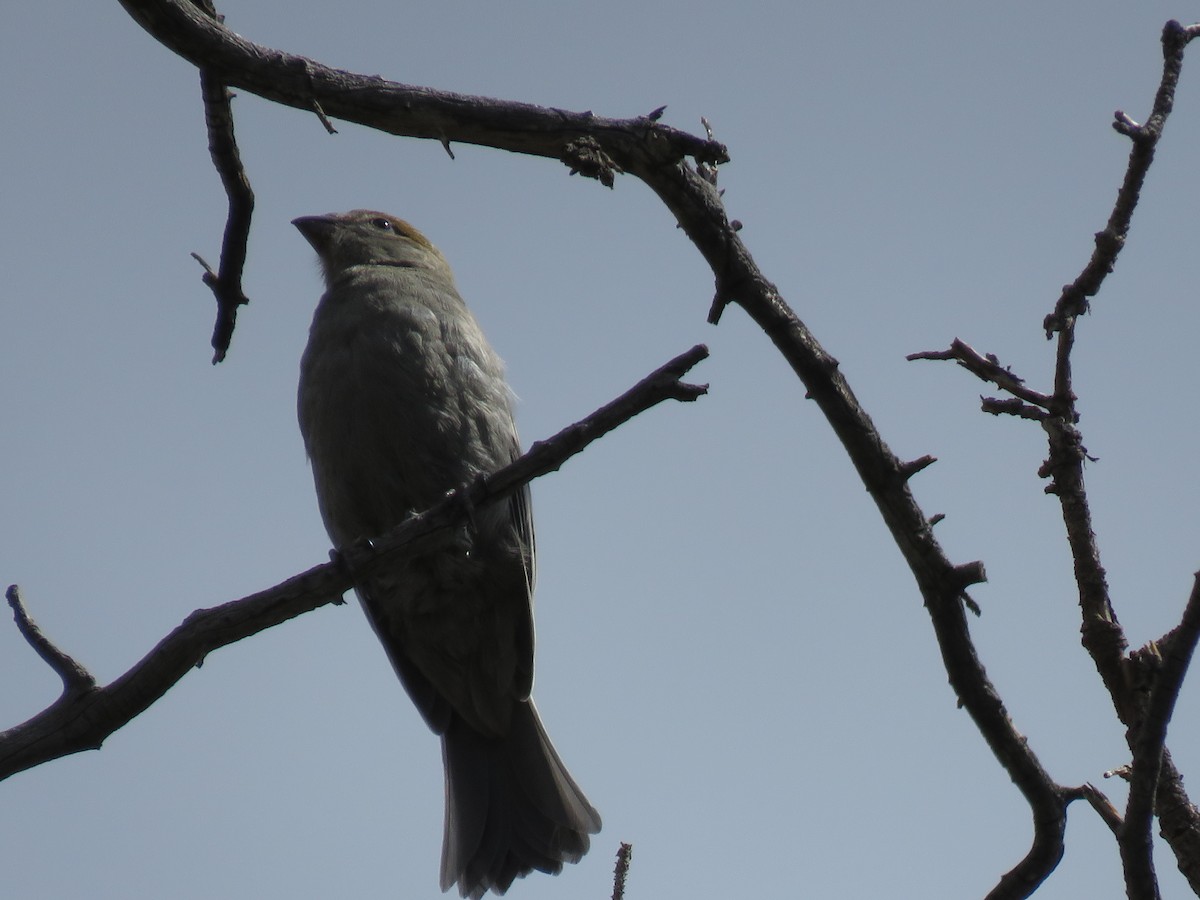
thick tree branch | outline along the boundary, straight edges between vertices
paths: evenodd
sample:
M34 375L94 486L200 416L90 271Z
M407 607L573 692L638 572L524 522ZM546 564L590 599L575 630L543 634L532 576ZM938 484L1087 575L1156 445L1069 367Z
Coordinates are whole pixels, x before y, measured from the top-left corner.
M330 118L347 120L396 135L436 139L446 145L457 141L551 158L588 160L579 168L596 177L612 173L612 165L628 171L633 161L672 163L688 157L714 164L728 160L724 146L657 123L651 115L630 119L605 119L588 112L574 112L415 87L327 67L302 57L254 44L198 10L187 0L120 0L127 12L157 40L201 69L209 69L227 85L244 89L267 99L305 111L320 110Z
M326 67L309 59L256 45L226 28L210 0L120 0L129 14L158 40L199 68L211 154L230 202L218 273L199 254L192 254L205 269L203 279L216 298L218 310L212 338L215 364L223 360L230 344L239 307L249 302L241 283L254 200L235 142L228 86L239 87L279 103L315 113L328 132L337 133L328 117L340 118L397 135L438 139L452 157L451 142L464 142L559 159L576 172L613 186L615 174L635 166L674 164L689 156L709 165L729 159L723 145L657 123L663 109L632 119L604 119L587 112L581 113L415 87Z
M101 746L103 741L158 700L192 668L202 663L208 653L326 604L335 603L354 585L350 572L365 575L423 535L459 522L469 509L506 498L534 478L559 469L566 460L627 420L665 400L691 401L706 393L706 386L684 383L681 378L708 354L701 344L663 365L619 397L545 441L537 442L514 463L448 497L436 506L412 517L370 544L341 549L347 565L327 562L271 588L220 606L193 612L134 667L105 687L96 687L93 677L45 638L24 612L15 587L8 590L20 630L32 646L64 680L64 692L56 702L26 722L0 734L0 779L56 758Z
M951 685L996 756L1032 806L1036 837L1030 853L1002 880L990 897L1027 897L1055 867L1062 856L1066 806L1060 790L1012 722L974 649L963 610L964 570L972 573L971 581L983 580L982 565L957 567L946 556L908 486L909 467L892 452L854 394L838 366L759 269L735 228L727 219L718 192L710 181L684 164L650 171L636 171L668 206L707 261L716 278L716 294L709 320L717 320L728 302L737 302L766 333L803 383L837 434L913 573L928 610Z
M976 581L983 579L982 566L960 568L951 563L933 534L931 525L907 486L911 471L889 448L841 373L836 359L829 355L760 270L725 214L719 194L709 180L684 164L650 171L635 171L663 200L705 258L716 277L716 293L709 320L717 320L728 302L737 302L765 332L796 373L837 434L912 571L926 604L952 688L1002 765L1031 805L1036 836L1030 853L995 888L991 898L1027 897L1056 866L1062 855L1066 805L1060 789L1045 770L1024 737L1016 729L974 649L963 608L964 571L971 571Z

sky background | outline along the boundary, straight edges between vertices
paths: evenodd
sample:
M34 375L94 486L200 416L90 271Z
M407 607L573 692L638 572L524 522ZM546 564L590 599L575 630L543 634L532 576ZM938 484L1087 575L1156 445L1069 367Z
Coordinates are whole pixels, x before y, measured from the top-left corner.
M195 69L153 41L113 1L12 5L0 34L4 283L0 309L0 583L17 583L46 633L107 683L132 665L190 612L265 588L328 558L294 410L298 362L321 285L312 250L289 223L294 216L372 206L410 219L442 249L510 375L527 444L579 419L694 342L713 351L690 379L712 385L701 402L652 409L533 486L539 557L537 702L560 753L605 820L590 855L556 879L536 874L512 887L512 898L607 898L618 842L635 845L627 897L980 897L1029 849L1029 811L949 690L919 593L866 493L804 388L736 305L707 326L713 276L651 192L630 177L608 190L551 162L456 144L453 162L436 142L394 138L341 122L329 137L315 116L242 95L235 101L237 136L257 201L241 316L227 362L210 365L213 304L191 250L216 263L227 203L209 159ZM665 123L696 132L704 115L733 156L720 175L728 210L762 269L834 356L897 454L940 458L912 484L953 562L985 561L990 581L972 591L984 614L971 624L983 660L1021 730L1059 783L1097 782L1123 807L1125 790L1101 774L1128 761L1121 728L1078 637L1079 615L1059 510L1036 475L1046 444L1036 424L979 413L980 383L953 365L903 360L961 337L1047 390L1054 356L1040 322L1086 261L1123 176L1129 143L1109 127L1115 108L1144 121L1160 74L1162 23L1200 17L1200 4L1145 2L614 2L227 2L227 25L255 42L397 81L627 118L667 104ZM356 604L323 609L215 653L102 748L23 772L0 787L0 864L7 894L27 898L437 898L443 785L438 744L410 705ZM1117 268L1081 325L1075 364L1095 523L1118 614L1135 647L1176 625L1199 561L1194 264L1200 192L1200 46L1190 50L1170 124ZM1039 898L1123 897L1115 841L1089 807L1070 807L1065 858ZM59 681L9 626L0 627L0 728L21 722L56 698ZM1194 794L1200 790L1200 721L1194 677L1182 696L1167 741ZM1187 895L1168 848L1155 851L1165 898Z

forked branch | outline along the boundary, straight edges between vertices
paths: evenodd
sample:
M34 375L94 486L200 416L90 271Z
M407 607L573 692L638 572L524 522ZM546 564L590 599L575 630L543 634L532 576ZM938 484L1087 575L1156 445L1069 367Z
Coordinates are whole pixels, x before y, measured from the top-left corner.
M1095 235L1095 250L1077 278L1065 287L1043 326L1048 338L1058 336L1051 394L1032 392L988 356L981 355L956 338L949 350L913 354L908 359L952 359L1013 396L1011 400L984 400L986 412L1008 412L1040 422L1047 434L1049 454L1038 475L1050 479L1045 491L1058 497L1074 563L1082 620L1082 639L1110 695L1119 718L1126 726L1132 762L1129 768L1130 794L1125 817L1117 828L1129 897L1150 900L1159 896L1151 850L1152 810L1160 816L1163 832L1193 890L1200 894L1200 814L1184 792L1182 780L1164 746L1167 726L1195 643L1200 589L1193 589L1180 624L1163 643L1170 647L1170 666L1156 644L1127 655L1128 642L1115 613L1092 522L1083 469L1087 459L1072 380L1072 353L1077 322L1112 270L1128 236L1131 220L1173 104L1187 45L1200 34L1200 25L1185 26L1170 20L1162 32L1163 70L1150 115L1142 126L1122 111L1115 112L1113 128L1132 142L1124 179L1105 228Z

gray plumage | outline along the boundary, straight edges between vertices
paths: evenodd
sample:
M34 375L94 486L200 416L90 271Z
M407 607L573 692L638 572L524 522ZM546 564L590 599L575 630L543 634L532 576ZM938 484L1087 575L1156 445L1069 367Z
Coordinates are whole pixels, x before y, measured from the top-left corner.
M343 214L299 218L293 222L318 253L328 287L317 308L301 365L298 407L300 426L311 463L322 517L335 548L378 536L413 512L431 507L450 491L511 462L521 453L502 365L456 290L450 267L437 249L411 225L381 212L358 210ZM427 723L441 737L445 767L446 812L441 873L442 890L456 883L463 897L479 898L488 888L502 894L516 878L535 870L554 873L582 857L601 821L560 760L542 726L532 700L534 542L527 490L507 502L477 510L471 527L427 537L402 564L357 585L358 596L399 677Z

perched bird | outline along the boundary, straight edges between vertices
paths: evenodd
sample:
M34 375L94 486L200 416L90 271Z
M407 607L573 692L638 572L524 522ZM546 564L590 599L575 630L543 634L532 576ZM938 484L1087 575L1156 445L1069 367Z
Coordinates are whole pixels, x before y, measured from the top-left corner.
M347 213L300 217L292 222L318 253L327 289L316 309L300 371L298 414L324 523L335 548L378 537L413 512L429 508L451 491L512 462L521 453L502 365L457 291L449 264L431 242L408 223L384 213L358 209ZM402 683L429 726L441 737L445 772L445 820L441 872L442 890L457 883L462 896L478 899L488 888L503 894L515 879L535 870L554 873L583 856L601 820L566 769L545 732L532 700L534 544L528 490L506 502L475 510L469 526L428 536L403 562L359 581L357 594Z

